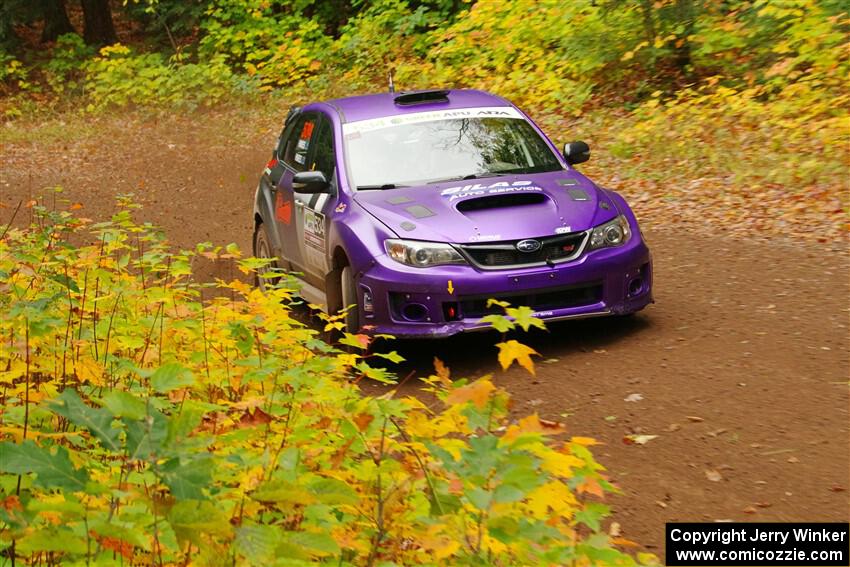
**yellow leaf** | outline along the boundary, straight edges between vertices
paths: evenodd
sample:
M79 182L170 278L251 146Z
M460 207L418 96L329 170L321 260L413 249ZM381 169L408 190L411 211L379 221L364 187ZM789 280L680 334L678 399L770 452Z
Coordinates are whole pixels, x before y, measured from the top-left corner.
M484 408L489 398L490 393L494 391L496 387L488 380L480 379L472 383L455 389L450 392L446 399L447 405L462 404L472 401L478 408Z
M571 442L579 445L586 446L591 446L599 444L599 442L593 438L576 436L571 438Z
M540 355L535 350L514 340L510 340L496 345L499 349L498 360L504 371L515 361L533 375L536 375L534 364L530 357L533 355Z
M83 382L88 382L92 384L101 386L104 385L103 379L103 369L98 362L87 357L77 361L75 371L78 378Z
M523 434L534 434L551 435L563 433L566 430L563 424L557 422L541 419L537 414L533 414L521 419L515 424L508 427L503 437L504 440L509 441Z
M540 486L530 492L527 498L527 506L533 517L538 519L548 517L550 509L560 516L568 518L572 516L576 500L574 495L565 484L557 481L553 481Z
M436 375L444 385L448 387L451 386L450 375L450 371L443 362L443 361L436 357L434 357L434 366Z

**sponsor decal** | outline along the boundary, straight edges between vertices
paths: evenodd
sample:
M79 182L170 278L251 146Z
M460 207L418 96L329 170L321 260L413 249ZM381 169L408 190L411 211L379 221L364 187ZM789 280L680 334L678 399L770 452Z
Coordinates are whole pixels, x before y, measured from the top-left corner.
M473 196L480 196L515 192L520 191L542 192L544 188L534 185L532 181L526 180L520 180L509 183L507 182L497 182L489 185L478 183L446 188L441 191L441 196L448 197L450 201Z
M540 311L532 314L533 317L548 317L553 315L553 311Z
M315 249L324 252L325 248L325 219L324 215L315 211L310 209L306 209L304 215L304 241L307 247Z
M571 232L571 227L569 226L560 226L562 227L557 227L555 230L555 234L566 234Z
M447 285L447 290L450 295L453 295L455 289L453 285L453 281L452 280L448 280Z
M292 211L292 201L284 196L281 191L276 192L275 214L275 218L284 224L288 225L291 223Z
M411 113L373 119L350 122L343 125L343 133L346 139L351 139L351 134L366 132L396 126L444 120L471 118L486 118L490 117L514 119L525 119L516 108L506 106L504 107L483 107Z
M472 235L469 239L470 242L476 242L489 241L500 240L503 236L500 234L491 234L489 235Z
M312 134L314 127L314 121L308 121L304 123L304 124L301 132L299 136L299 140L304 140L309 139Z
M347 203L341 203L334 209L336 213L344 213L347 207Z

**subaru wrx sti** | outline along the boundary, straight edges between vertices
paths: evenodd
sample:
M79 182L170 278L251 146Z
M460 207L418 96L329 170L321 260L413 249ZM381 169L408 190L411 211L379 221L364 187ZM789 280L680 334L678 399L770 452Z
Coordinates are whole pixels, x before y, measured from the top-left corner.
M491 297L532 308L535 316L547 321L634 313L652 302L652 260L633 212L619 193L599 187L574 168L589 158L590 148L583 142L567 143L560 152L525 113L501 97L474 90L435 90L358 96L315 103L291 110L257 188L254 203L254 254L273 259L273 268L298 275L302 297L333 312L350 306L345 319L347 331L391 334L400 337L443 337L489 327L481 319L498 308L487 305Z

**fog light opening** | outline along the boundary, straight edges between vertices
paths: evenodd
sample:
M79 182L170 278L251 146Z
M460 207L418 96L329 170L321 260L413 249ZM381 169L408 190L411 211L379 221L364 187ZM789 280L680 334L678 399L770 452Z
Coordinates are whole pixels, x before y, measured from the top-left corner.
M643 290L644 285L642 277L637 277L632 279L629 283L629 296L634 296L640 294Z
M406 303L402 309L402 316L409 321L416 322L424 320L428 314L428 310L425 305L418 303Z
M460 316L457 302L447 302L443 304L443 309L444 319L447 321L455 321L460 319Z

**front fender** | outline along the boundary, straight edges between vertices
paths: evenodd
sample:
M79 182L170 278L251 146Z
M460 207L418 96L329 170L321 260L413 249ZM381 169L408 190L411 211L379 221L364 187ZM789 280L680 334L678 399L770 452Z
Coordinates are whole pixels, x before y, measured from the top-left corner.
M253 213L255 231L259 228L259 224L266 224L269 228L267 234L274 249L274 254L279 258L283 258L283 247L279 232L276 228L275 223L275 212L274 200L276 192L271 186L267 177L264 175L261 179L255 191Z

